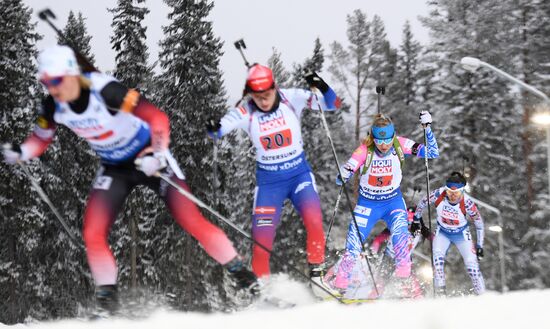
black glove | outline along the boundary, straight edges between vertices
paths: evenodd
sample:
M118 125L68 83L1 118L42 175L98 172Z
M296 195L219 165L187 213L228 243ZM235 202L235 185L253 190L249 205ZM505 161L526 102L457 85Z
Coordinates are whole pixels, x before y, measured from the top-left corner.
M329 89L329 87L323 79L318 76L316 72L308 70L304 71L303 76L310 88L315 88L319 89L322 93L326 93Z
M413 235L420 231L423 226L422 223L422 219L418 217L414 216L416 217L413 217L413 220L410 226L410 231Z
M215 120L214 118L211 118L207 120L205 125L209 136L213 138L219 138L219 131L221 127L221 124L219 120Z
M425 239L431 239L431 234L430 230L427 226L423 225L422 224L421 233L422 237Z
M476 246L476 255L478 260L479 260L483 259L484 255L484 251L482 247L478 246Z

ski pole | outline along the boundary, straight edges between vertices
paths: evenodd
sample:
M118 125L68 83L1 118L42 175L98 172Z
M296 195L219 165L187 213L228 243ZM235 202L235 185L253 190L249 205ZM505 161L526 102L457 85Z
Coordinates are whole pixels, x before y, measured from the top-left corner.
M254 239L232 221L220 214L211 207L207 205L191 193L180 186L167 175L157 172L156 176L157 176L174 188L182 195L190 200L198 206L206 210L238 232L243 236L270 254L275 258L280 260L283 258ZM341 298L335 295L323 286L312 280L293 265L287 262L287 266L306 279L320 288L344 305Z
M344 187L344 185L342 185L339 192L336 202L332 217L329 223L329 228L328 226L327 233L325 239L327 241L328 241L333 224L334 224L335 218L336 215L338 210L341 197Z
M424 139L425 151L425 155L424 159L426 172L426 182L428 215L428 227L431 237L432 227L430 200L430 183L429 168L428 153L429 147L427 139L427 125L423 125ZM432 277L433 293L435 298L436 293L435 286L435 266L433 258L433 239L430 239L430 248L432 271L433 274Z
M48 7L38 12L39 18L47 23L57 34L75 53L78 63L81 67L83 72L94 72L98 71L82 53L77 49L55 25L50 19L56 19L55 15Z
M358 237L364 257L367 263L368 269L376 291L376 292L379 297L379 293L370 263L366 255L366 251L364 245L356 219L351 206L351 200L347 191L345 187L346 183L343 178L343 174L341 171L341 167L338 158L326 119L323 111L320 105L319 100L314 88L312 88L312 92L316 100L319 112L320 112L322 124L324 128L332 150L333 157L337 166L341 178L342 176L342 190L345 194L348 205L348 208L351 214L353 224L357 232Z
M381 86L376 86L376 90L378 101L377 107L378 111L378 114L382 113L381 112L381 95L384 95L385 93L385 86L383 86L379 85Z
M212 192L213 196L213 200L214 206L217 206L218 202L217 198L218 182L217 166L218 160L218 145L217 138L213 138L213 190Z
M241 55L242 59L243 58L245 66L249 69L251 66L249 62L247 60L244 53L243 49L246 49L246 45L243 39L240 39L236 41L235 40L234 45Z
M39 184L29 171L25 164L21 162L18 162L24 173L30 181L32 185L37 192L41 198L49 207L63 227L69 237L69 239L74 245L78 247L82 247L82 245L78 243L76 238L70 230L69 227L60 214L56 207L55 207Z

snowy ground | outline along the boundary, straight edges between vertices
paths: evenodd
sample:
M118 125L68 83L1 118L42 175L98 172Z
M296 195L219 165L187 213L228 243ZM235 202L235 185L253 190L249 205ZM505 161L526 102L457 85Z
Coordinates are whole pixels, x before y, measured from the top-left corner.
M429 299L410 301L378 301L374 303L358 305L341 305L336 302L318 302L312 299L310 292L302 284L281 280L272 287L272 294L293 301L298 305L290 309L278 309L266 306L252 306L248 309L232 313L220 313L208 314L172 312L158 309L145 319L134 320L121 318L95 321L72 320L11 326L10 328L65 328L69 329L92 328L104 328L131 329L146 328L239 329L248 328L271 329L367 328L434 329L445 328L456 329L491 329L550 328L548 305L550 298L550 290L512 292L504 295L490 292L483 296L442 299ZM0 328L8 327L0 324Z

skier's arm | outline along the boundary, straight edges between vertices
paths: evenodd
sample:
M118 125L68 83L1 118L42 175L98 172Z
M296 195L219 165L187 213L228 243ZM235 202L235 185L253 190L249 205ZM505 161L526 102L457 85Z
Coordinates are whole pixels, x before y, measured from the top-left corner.
M468 197L465 201L466 212L468 216L473 222L476 229L477 243L475 244L479 247L483 248L484 240L484 223L480 213L475 203Z
M239 128L249 131L247 128L250 123L251 119L251 115L245 106L242 105L237 108L232 108L220 119L217 132L212 132L216 135L214 137L220 138L226 135L232 131Z
M123 112L130 113L141 119L149 124L151 131L151 143L154 153L162 153L167 150L170 140L170 128L168 116L144 97L140 95L138 91L128 88L117 81L111 81L104 86L100 92L107 106L111 109L118 110Z
M304 72L304 78L312 90L314 88L321 92L322 96L310 94L310 97L308 101L308 107L314 110L318 110L320 106L323 111L332 111L337 109L341 106L341 101L334 91L322 78L318 76L316 72L310 71ZM318 105L316 102L317 98L319 101Z
M351 157L340 169L341 174L345 182L360 168L360 166L364 164L366 160L368 152L368 148L365 144L361 144L353 153Z
M403 151L406 156L416 156L420 158L425 158L426 148L424 144L418 143L405 137L397 136ZM439 151L437 142L435 137L432 131L430 125L426 129L426 133L428 144L428 158L433 159L439 157Z
M43 100L37 120L32 133L20 146L21 152L21 161L25 161L39 156L43 154L53 139L56 129L56 125L53 116L56 106L52 96L49 96Z
M422 218L422 214L425 207L427 207L428 203L427 198L425 197L421 199L417 205L414 217L418 218ZM434 204L436 200L439 196L441 193L441 189L436 189L430 193L429 204Z

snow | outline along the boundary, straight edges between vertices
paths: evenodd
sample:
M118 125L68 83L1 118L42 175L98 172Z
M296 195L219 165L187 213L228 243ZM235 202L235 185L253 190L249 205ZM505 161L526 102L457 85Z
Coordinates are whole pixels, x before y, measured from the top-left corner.
M490 292L482 296L473 296L456 298L397 301L383 300L366 304L342 305L335 301L318 302L313 299L308 289L300 283L278 278L269 288L272 295L296 302L297 306L289 309L280 309L264 305L255 305L233 313L187 313L170 311L159 309L146 318L133 320L120 318L92 321L70 320L15 325L9 328L29 328L33 329L54 328L80 329L89 328L105 329L109 328L126 329L152 328L233 329L254 328L269 329L298 328L302 329L337 328L368 328L433 329L444 328L453 329L528 328L533 327L539 329L550 328L546 313L548 300L550 300L550 290L519 291L502 294ZM8 327L0 324L0 328Z

